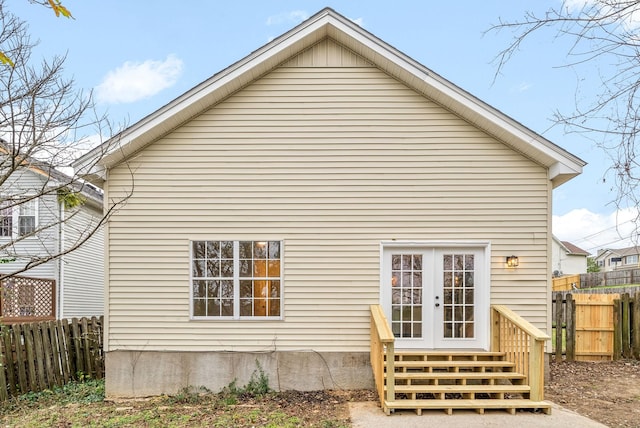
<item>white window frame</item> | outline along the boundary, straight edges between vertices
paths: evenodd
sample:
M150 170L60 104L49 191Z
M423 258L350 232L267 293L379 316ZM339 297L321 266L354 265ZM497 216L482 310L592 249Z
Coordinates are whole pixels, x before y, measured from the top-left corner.
M637 254L635 255L629 255L625 257L625 265L639 264L638 263L638 256Z
M284 241L276 239L260 240L255 239L251 240L245 239L236 240L228 239L193 239L189 241L189 266L190 278L189 282L190 310L190 320L197 320L218 321L231 320L284 320L283 292L284 288L283 276L284 256ZM194 276L194 242L233 242L233 276L225 277L233 281L233 316L197 315L194 314L194 281L201 280L222 280L222 277L207 277L205 265L205 277ZM240 282L246 280L262 280L279 281L279 295L278 299L279 309L279 315L275 316L266 315L262 316L250 315L252 316L240 315L240 290L241 286ZM250 242L254 243L263 242L275 242L279 243L279 260L280 264L279 269L279 276L256 277L252 273L252 277L240 276L240 242Z
M0 211L11 210L11 226L10 235L0 236L0 239L12 239L23 236L20 232L20 219L26 217L34 217L34 222L33 231L37 230L39 221L39 198L36 197L23 203L14 205L10 207L2 208L0 206ZM29 214L23 214L23 209L28 204L31 211L33 212ZM32 238L29 237L25 239Z

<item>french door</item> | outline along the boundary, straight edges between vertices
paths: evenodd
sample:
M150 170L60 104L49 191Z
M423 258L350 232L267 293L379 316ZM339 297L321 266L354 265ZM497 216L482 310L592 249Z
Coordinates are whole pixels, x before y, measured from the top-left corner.
M396 339L396 348L423 348L428 349L449 348L488 349L489 286L486 247L471 246L433 247L420 245L408 246L394 244L383 248L381 291L382 304Z

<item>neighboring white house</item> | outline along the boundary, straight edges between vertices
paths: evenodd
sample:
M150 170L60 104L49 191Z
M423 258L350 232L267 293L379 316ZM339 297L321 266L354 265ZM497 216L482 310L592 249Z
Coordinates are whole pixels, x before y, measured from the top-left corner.
M584 162L448 81L334 11L326 9L142 119L116 137L117 151L100 146L73 165L83 171L102 158L86 176L105 189L109 201L133 194L107 221L105 337L107 396L143 396L176 392L189 385L202 385L216 391L233 381L246 382L259 361L275 389L367 388L373 385L370 361L372 305L385 311L398 348L490 350L491 308L503 304L544 332L551 332L551 190L581 173Z
M40 162L32 161L22 167L18 168L0 188L3 203L0 207L0 265L0 273L6 274L16 272L35 260L64 252L78 244L102 220L102 191L87 183L81 186L74 184L72 179ZM12 278L2 281L2 315L5 322L51 318L64 318L102 315L104 310L104 239L101 227L79 248L62 256L19 273L21 277L55 280L55 293L48 282L16 278ZM78 191L85 203L73 208L66 207L60 192L70 188Z
M640 267L640 246L634 246L618 249L603 249L599 250L597 255L594 260L600 268L600 271L605 272L624 269L631 269Z
M552 247L552 273L554 277L565 275L569 275L587 273L587 258L589 254L588 252L567 241L560 241L557 237L553 236Z

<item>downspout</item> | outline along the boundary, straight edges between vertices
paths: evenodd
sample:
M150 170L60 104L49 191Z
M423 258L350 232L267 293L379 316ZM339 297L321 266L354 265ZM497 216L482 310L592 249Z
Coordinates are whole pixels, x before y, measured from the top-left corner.
M57 310L56 319L62 319L64 314L63 308L64 300L63 302L64 291L64 256L61 255L58 259L57 297ZM62 254L64 250L64 215L66 215L64 208L64 204L62 201L58 201L59 206L58 213L59 218L58 237L58 254Z

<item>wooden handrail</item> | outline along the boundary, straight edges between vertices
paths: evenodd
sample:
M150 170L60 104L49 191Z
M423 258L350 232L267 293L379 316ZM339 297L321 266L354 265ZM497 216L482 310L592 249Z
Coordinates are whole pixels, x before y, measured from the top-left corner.
M371 315L373 320L379 337L381 342L384 343L394 342L395 339L382 308L380 305L371 305Z
M374 378L382 409L387 414L391 414L385 402L395 400L395 380L394 376L395 370L395 356L394 345L395 339L385 315L380 305L371 305L370 309L371 315L371 329L370 333L371 337L370 344L371 348L370 357ZM386 380L386 389L385 386L385 378Z
M526 381L530 388L530 399L534 401L542 401L544 397L544 344L550 337L504 305L492 305L491 318L491 350L505 353L506 359L514 363L517 371L526 376Z
M507 307L503 305L492 305L492 308L506 318L510 320L517 325L530 336L538 340L549 340L552 338L546 334L516 313Z

